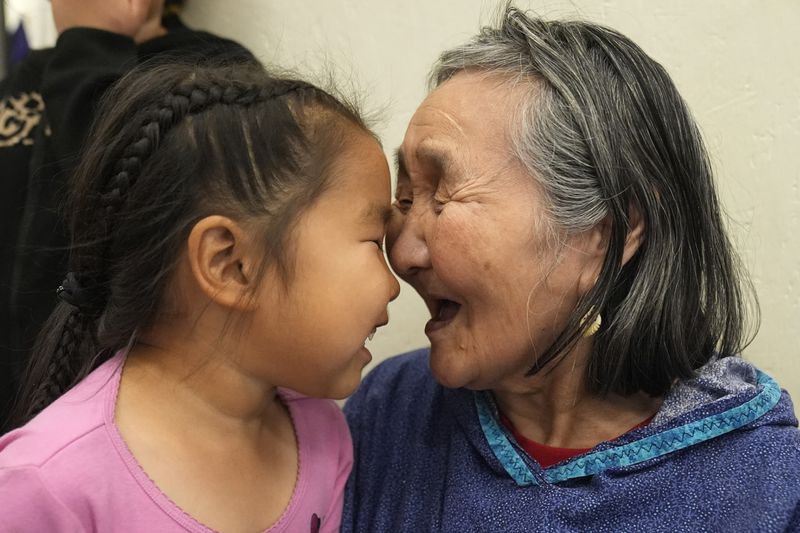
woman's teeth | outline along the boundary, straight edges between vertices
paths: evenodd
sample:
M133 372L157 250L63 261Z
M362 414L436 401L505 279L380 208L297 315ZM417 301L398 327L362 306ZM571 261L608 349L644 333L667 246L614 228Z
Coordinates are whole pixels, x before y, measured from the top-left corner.
M376 332L376 327L368 336L368 340L372 341L374 337Z

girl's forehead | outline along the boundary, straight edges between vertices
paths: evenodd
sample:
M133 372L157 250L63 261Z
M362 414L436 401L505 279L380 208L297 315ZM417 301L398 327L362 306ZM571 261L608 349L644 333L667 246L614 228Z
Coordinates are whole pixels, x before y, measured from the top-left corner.
M328 191L331 195L352 199L362 197L382 196L383 192L390 190L390 177L388 163L381 147L371 136L364 134L346 142L344 147L331 169Z

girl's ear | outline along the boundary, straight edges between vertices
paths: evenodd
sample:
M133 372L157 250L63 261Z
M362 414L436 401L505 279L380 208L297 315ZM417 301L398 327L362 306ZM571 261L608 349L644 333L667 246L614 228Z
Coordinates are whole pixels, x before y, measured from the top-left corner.
M586 251L590 258L588 267L584 269L579 281L581 294L588 292L594 285L598 279L607 250L611 231L611 217L606 217L589 231L587 236L588 242ZM631 205L628 210L629 218L629 225L622 256L622 267L631 259L642 244L645 230L643 217L640 212L635 206Z
M188 238L187 247L188 260L195 282L210 300L225 307L241 310L249 310L253 304L252 296L255 288L256 256L242 228L234 221L227 217L214 215L203 218L194 225Z

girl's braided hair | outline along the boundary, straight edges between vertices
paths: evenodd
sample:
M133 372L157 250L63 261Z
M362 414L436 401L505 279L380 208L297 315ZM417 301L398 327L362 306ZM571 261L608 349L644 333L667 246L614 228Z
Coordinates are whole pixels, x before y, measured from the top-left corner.
M41 332L12 419L17 426L25 423L93 369L129 343L137 331L151 324L164 302L166 285L192 226L203 217L216 214L259 221L266 253L261 272L272 262L287 281L291 254L287 245L293 222L324 190L329 169L348 133L354 128L369 132L356 108L301 80L272 77L257 63L189 65L172 63L139 68L123 78L105 97L95 125L70 186L66 212L72 239L68 274L57 291L61 300Z

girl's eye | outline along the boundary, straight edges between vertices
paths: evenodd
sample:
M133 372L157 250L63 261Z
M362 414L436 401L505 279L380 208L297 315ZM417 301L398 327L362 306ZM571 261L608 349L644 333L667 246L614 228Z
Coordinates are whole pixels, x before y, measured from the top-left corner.
M370 242L372 242L377 246L380 251L383 251L383 246L384 240L382 239L378 240L374 240Z

